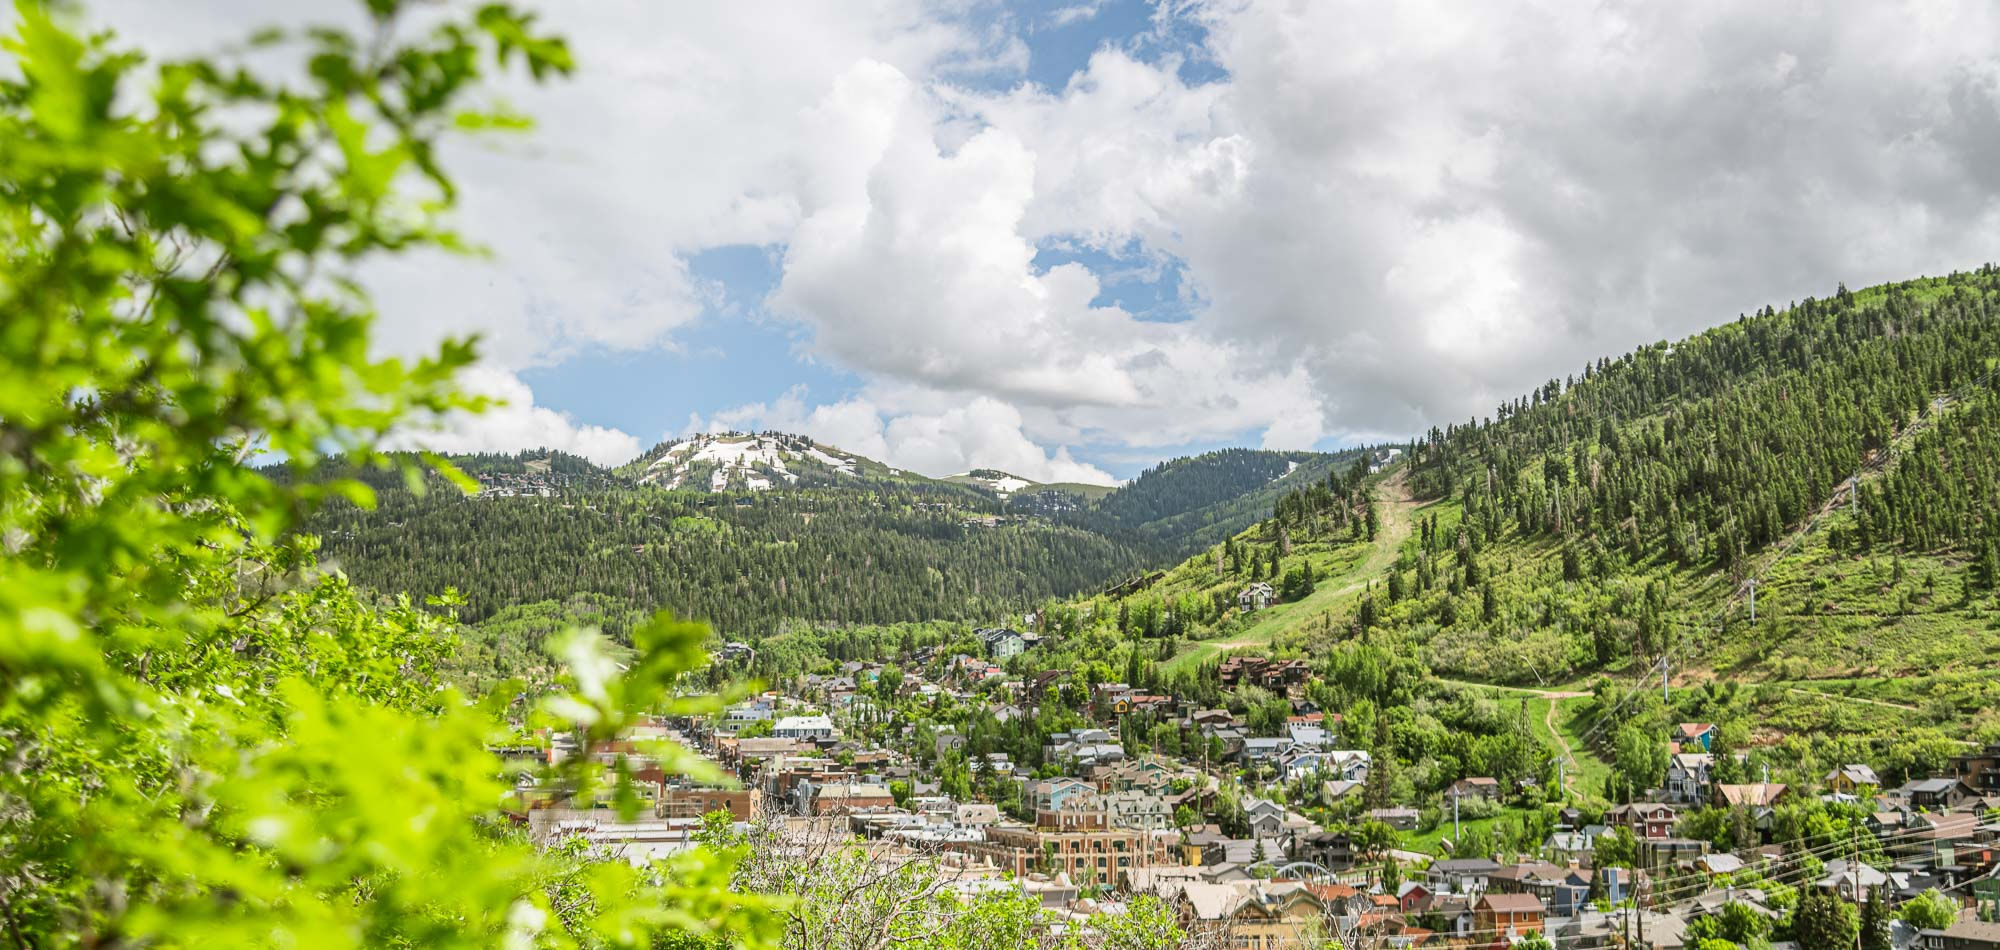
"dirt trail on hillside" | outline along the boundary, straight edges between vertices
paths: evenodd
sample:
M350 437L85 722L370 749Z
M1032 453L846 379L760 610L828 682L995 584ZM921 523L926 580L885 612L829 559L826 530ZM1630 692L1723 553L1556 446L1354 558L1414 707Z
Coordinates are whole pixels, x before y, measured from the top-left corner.
M1799 687L1786 687L1789 692L1821 698L1847 701L1906 711L1916 712L1921 711L1917 706L1876 699L1843 695L1838 693Z
M1576 761L1573 748L1557 725L1555 720L1556 714L1562 703L1561 699L1551 698L1545 716L1545 726L1560 748L1562 759L1572 763ZM1573 790L1571 784L1575 777L1566 769L1562 774L1564 788L1560 790L1566 795ZM1587 694L1566 694L1572 696L1589 695Z
M1363 590L1369 582L1380 577L1395 561L1402 543L1411 535L1413 527L1412 513L1419 506L1412 497L1406 483L1407 468L1402 468L1381 482L1375 492L1376 509L1380 519L1372 549L1360 564L1347 574L1353 580L1332 591L1316 591L1312 599L1324 602ZM1206 644L1213 650L1227 650L1266 645L1272 641L1271 636Z

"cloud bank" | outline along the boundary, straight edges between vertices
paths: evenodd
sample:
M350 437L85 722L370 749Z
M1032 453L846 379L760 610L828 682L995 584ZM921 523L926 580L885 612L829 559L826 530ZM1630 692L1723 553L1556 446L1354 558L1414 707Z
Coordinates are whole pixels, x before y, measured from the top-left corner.
M1113 36L1059 89L1024 82L1040 23L1102 23L1100 3L1023 17L996 3L546 4L545 21L571 36L583 73L560 86L500 90L542 124L531 141L454 152L465 186L465 228L493 244L492 263L418 261L370 275L388 313L386 345L414 349L450 332L484 333L493 384L514 392L523 408L459 434L459 444L499 449L548 438L609 453L630 438L541 410L499 376L594 349L667 352L721 302L805 329L802 357L850 371L860 383L817 404L787 387L697 424L791 428L932 475L985 465L1039 478L1104 479L1098 459L1230 441L1288 448L1400 436L1490 413L1495 403L1637 344L1688 334L1769 302L1983 263L2000 240L2000 9L1984 2L1648 3L1553 0L1490 4L1218 1L1162 4L1144 36ZM743 244L772 248L781 269L771 289L706 284L689 266L702 249ZM158 8L125 0L107 5L163 42L197 43L218 28L180 7L231 17L228 0ZM1184 320L1147 320L1116 305L1105 284L1133 273L1174 273ZM687 407L660 407L663 430Z

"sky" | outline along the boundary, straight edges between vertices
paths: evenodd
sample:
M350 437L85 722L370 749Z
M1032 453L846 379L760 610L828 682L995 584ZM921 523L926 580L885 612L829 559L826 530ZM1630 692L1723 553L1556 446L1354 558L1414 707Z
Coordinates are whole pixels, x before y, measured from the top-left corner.
M1974 268L2000 254L2000 7L1983 0L1789 2L1077 0L1038 2L546 0L542 22L569 38L579 71L543 87L503 78L490 94L538 121L532 134L451 143L445 159L464 189L456 223L492 251L482 260L423 255L369 267L384 351L419 353L447 335L479 333L484 357L466 384L508 401L503 409L409 437L446 451L558 447L611 465L691 431L782 429L933 476L990 466L1033 479L1115 483L1162 459L1228 445L1321 449L1418 435L1430 427L1490 416L1497 404L1608 355L1847 286ZM308 23L342 8L319 0L99 0L90 14L131 41L165 54L215 50L259 22Z

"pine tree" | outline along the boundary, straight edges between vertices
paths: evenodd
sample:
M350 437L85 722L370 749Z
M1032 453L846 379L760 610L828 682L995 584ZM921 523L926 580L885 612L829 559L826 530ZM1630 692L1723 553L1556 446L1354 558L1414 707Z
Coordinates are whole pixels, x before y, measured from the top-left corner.
M1880 895L1876 894L1862 906L1860 921L1860 950L1892 950L1889 915L1881 900Z
M1838 948L1855 946L1858 924L1853 907L1835 896L1815 889L1801 897L1794 913L1794 935L1801 947L1822 948Z
M1980 587L1989 592L2000 590L2000 535L1989 535L1985 540L1977 565L1976 580Z
M1395 762L1386 712L1378 706L1374 714L1375 723L1373 740L1371 744L1369 770L1364 786L1364 801L1370 809L1390 808L1392 784Z

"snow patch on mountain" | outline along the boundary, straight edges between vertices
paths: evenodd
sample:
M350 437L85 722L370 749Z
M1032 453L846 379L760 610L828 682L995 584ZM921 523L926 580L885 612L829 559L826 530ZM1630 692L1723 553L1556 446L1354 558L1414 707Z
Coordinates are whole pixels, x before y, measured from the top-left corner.
M1001 471L986 469L979 469L953 476L950 480L983 487L1004 498L1035 483Z
M787 484L797 483L799 476L787 463L808 460L841 474L856 478L860 472L855 458L829 452L807 439L779 434L749 435L732 433L715 435L697 435L669 444L646 468L638 480L670 489L688 487L699 472L707 471L706 489L719 492L738 485L750 491L769 490L781 480Z

